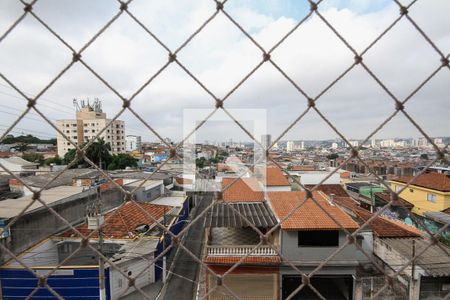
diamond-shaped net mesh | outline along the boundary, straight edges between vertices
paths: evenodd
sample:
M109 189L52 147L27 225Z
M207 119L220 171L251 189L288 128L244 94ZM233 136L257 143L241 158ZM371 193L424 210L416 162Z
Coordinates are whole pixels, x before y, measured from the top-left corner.
M446 230L450 223L445 224L435 233L426 230L427 242L395 269L388 270L356 241L359 234L398 199L398 195L431 166L437 162L448 164L447 145L440 148L414 118L407 112L408 102L438 74L450 71L449 54L444 53L412 17L409 12L418 0L405 5L396 0L392 2L398 6L399 13L382 32L361 51L357 51L350 41L333 24L333 20L325 17L320 8L324 1L309 1L310 10L291 30L282 36L270 47L263 47L227 9L228 1L212 1L211 13L191 35L175 49L170 47L132 12L133 0L116 2L117 12L81 47L72 46L64 37L33 9L38 0L28 2L21 0L24 12L0 35L0 47L25 19L33 19L72 56L72 60L60 69L41 91L33 95L26 93L27 87L20 86L1 71L0 77L27 102L27 108L18 115L17 119L4 130L0 140L16 130L18 123L32 114L45 121L76 149L77 156L65 169L60 171L39 190L33 189L17 174L4 165L0 165L6 172L32 192L32 200L2 229L6 233L30 209L37 204L42 205L55 219L73 232L73 237L80 238L82 242L74 251L49 272L43 273L27 264L4 243L0 243L0 248L4 255L14 260L39 280L30 294L19 296L28 299L33 298L43 288L47 289L54 298L63 299L53 287L50 280L74 257L80 253L88 250L111 268L118 271L128 289L135 289L141 298L154 299L153 295L136 284L142 276L146 276L152 266L169 254L178 258L170 267L168 281L176 277L196 286L196 295L201 298L223 299L240 298L237 292L226 284L236 279L236 275L231 276L245 261L258 252L278 256L283 264L300 278L292 292L282 298L292 299L307 286L314 297L325 298L314 286L316 275L347 247L353 244L372 264L378 276L356 278L363 285L363 298L387 297L402 299L409 297L404 286L398 283L404 279L400 275L407 269L411 269L414 262L432 246L437 245L443 249L440 255L448 256L448 249L437 242L440 234ZM162 76L170 65L176 65L192 79L192 84L198 85L211 99L212 112L196 126L188 137L207 123L209 118L218 111L224 111L254 143L262 146L255 136L227 109L227 100L264 66L273 67L298 93L300 107L305 106L304 110L269 146L266 153L289 132L295 125L315 111L321 120L340 138L345 142L349 150L347 157L330 174L314 187L307 187L269 155L267 161L280 169L288 178L306 191L305 197L283 218L268 231L263 232L236 207L221 200L221 193L209 193L195 192L193 196L198 204L195 213L178 234L173 233L164 221L137 205L138 210L160 229L166 240L164 249L155 257L150 259L136 252L134 257L142 257L144 266L136 275L125 271L93 241L99 233L98 229L84 234L46 201L45 192L60 176L82 158L112 184L124 198L118 209L106 216L106 221L116 215L128 203L136 203L134 194L171 160L180 159L179 153L184 141L174 145L167 142L146 117L133 107L133 101L156 79ZM74 142L68 133L59 129L39 107L41 97L71 69L76 66L83 67L122 103L122 107L102 130L82 147ZM130 113L164 144L171 149L171 156L130 191L125 189L106 172L86 156L86 151L123 113ZM128 96L123 94L108 81L104 75L84 59L84 55L124 14L145 32L146 37L160 46L167 54L167 59L160 62L160 67L138 88ZM215 94L180 57L186 47L219 16L226 19L229 25L242 33L260 54L254 67L221 97ZM329 83L324 83L322 89L315 95L308 92L300 83L296 82L273 57L274 52L313 17L316 17L354 58L353 62ZM323 96L359 65L390 100L384 103L392 108L391 114L369 134L359 146L355 146L347 138L317 105ZM360 155L363 145L390 122L396 115L403 115L410 124L415 127L434 149L436 156L400 190L392 190L389 184ZM408 23L435 52L437 67L427 75L404 97L397 96L365 60L366 54L397 26L402 19ZM390 201L381 209L376 212L357 230L349 231L316 199L314 190L350 162L363 166L389 191ZM283 254L271 239L271 235L278 230L285 221L309 201L318 206L322 212L334 221L346 235L346 240L330 255L306 271ZM222 273L211 267L202 258L203 241L190 239L187 233L194 230L201 235L206 214L219 203L241 218L257 235L259 242L247 249ZM177 269L184 265L186 269L191 265L199 265L198 276L187 276ZM268 299L282 296L275 294L263 298ZM225 190L237 182L241 178L236 178ZM450 294L440 293L445 299ZM122 295L113 295L116 299ZM170 107L171 102L164 104Z

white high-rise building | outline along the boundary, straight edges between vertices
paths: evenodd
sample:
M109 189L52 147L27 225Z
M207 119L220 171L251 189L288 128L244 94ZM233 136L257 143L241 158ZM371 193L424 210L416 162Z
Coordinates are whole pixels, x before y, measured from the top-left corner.
M294 151L294 142L292 141L288 141L286 146L287 152L291 152Z
M305 141L301 141L300 145L300 149L303 150L305 149L304 142Z
M348 142L350 143L352 147L358 147L359 146L359 142L355 140L352 140Z
M141 136L131 135L127 135L125 139L126 143L126 151L129 152L137 150L137 151L141 151L142 147L141 140Z
M76 119L69 119L57 120L56 123L57 128L62 132L75 144L80 145L91 140L102 130L106 127L99 137L104 139L104 141L110 145L112 154L122 153L125 152L125 122L120 120L115 120L107 127L111 120L106 118L106 114L102 110L100 101L96 100L92 105L88 102L87 105L82 99L81 104L81 108L76 101L75 103L77 108L76 115ZM75 147L69 142L58 132L57 135L57 144L58 156L63 157L69 150Z
M334 141L331 145L331 148L334 149L338 149L338 144L335 142Z
M390 148L395 146L395 141L392 139L385 139L387 140L382 140L380 143L380 147L385 148Z
M371 148L376 148L376 142L375 138L372 138L371 141Z
M261 136L261 144L264 148L265 149L269 149L267 148L271 146L271 135L269 134L265 134Z

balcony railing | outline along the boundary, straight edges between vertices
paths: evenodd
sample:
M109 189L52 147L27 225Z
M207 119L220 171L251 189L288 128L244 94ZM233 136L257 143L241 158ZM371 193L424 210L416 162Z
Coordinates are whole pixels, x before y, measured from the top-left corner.
M208 246L207 249L208 256L242 256L246 255L250 252L250 256L273 256L278 254L274 249L269 246L260 246L254 250L255 245L240 245L238 246Z

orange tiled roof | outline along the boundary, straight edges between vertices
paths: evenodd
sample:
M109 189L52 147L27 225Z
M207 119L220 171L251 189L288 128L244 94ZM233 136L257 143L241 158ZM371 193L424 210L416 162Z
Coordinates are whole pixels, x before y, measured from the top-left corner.
M159 205L147 203L141 203L127 202L124 206L109 212L105 216L105 222L102 231L105 238L127 239L132 238L136 235L135 230L137 226L145 224L152 225L154 222L148 215L153 217L158 220L162 218L165 212L169 213L172 208L171 206ZM82 223L84 224L74 227L84 235L88 235L92 230L88 229L87 222ZM62 237L79 237L70 229L61 234ZM149 214L146 215L138 206L139 206ZM92 237L97 238L99 234L95 233Z
M447 208L441 211L448 214L450 214L450 207Z
M258 181L254 178L240 178L236 180L236 178L223 178L222 185L222 190L226 190L223 193L223 200L226 202L258 202L264 200L264 195Z
M242 263L243 264L260 264L264 265L275 264L280 264L281 260L279 256L275 255L273 256L250 256L246 257ZM238 262L243 257L233 256L207 256L204 260L205 263L212 264L234 264Z
M257 176L260 175L264 175L265 177L265 182L266 186L290 186L289 182L282 170L279 167L275 166L273 167L267 167L265 170L265 174L258 174L259 170L257 170Z
M181 184L193 184L193 180L188 178L177 177L175 178L176 182L176 183Z
M411 208L415 206L402 198L401 197L397 197L392 203L391 206L396 207L404 207ZM386 192L375 192L374 195L379 198L378 199L383 201L387 203L391 201L390 193Z
M287 219L281 224L281 228L285 230L339 230L340 226L321 209L312 199L309 199ZM274 212L280 221L284 219L292 210L305 200L305 192L270 192L268 195L268 199ZM351 230L355 230L360 226L338 207L329 203L319 192L313 192L313 196L323 208L345 228Z
M377 216L367 226L372 229L375 235L381 238L386 238L395 237L399 238L404 237L417 237L421 236L421 232L415 228L402 223L387 219L383 217ZM365 223L374 214L367 210L357 205L357 204L352 198L348 197L335 197L334 200L336 204L347 209L351 211L355 214L356 218L361 225Z
M412 237L421 237L422 235L421 231L411 226L402 223L398 221L390 220L384 217L378 216L372 220L369 224L370 228L372 228L373 232L377 237L384 238ZM366 210L358 207L358 208L354 210L355 214L365 223L373 214Z
M450 192L450 179L447 175L443 174L435 173L426 173L422 174L412 182L412 185L418 186L430 189L446 192ZM398 178L392 180L395 181L405 183L409 182L414 176L405 176Z
M329 196L332 194L337 197L346 197L350 196L348 194L343 187L339 184L322 184L316 188L316 190L321 191L327 195ZM306 188L311 189L316 186L312 184L310 185L305 185Z

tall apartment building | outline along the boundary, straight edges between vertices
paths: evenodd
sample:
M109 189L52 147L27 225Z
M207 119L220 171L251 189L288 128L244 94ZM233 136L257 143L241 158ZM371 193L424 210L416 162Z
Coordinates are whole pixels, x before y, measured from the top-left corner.
M125 122L120 120L115 120L107 127L106 127L111 120L106 118L106 113L103 112L101 108L101 102L96 100L92 105L81 100L81 105L80 107L76 101L73 101L77 108L76 115L76 119L65 119L56 121L57 128L67 136L74 143L80 145L93 139L103 128L107 128L100 134L100 138L103 138L111 147L111 153L114 154L125 152ZM58 156L63 157L69 150L75 147L70 143L58 132L57 135L57 144Z
M140 151L142 150L141 136L131 135L127 135L125 139L126 141L126 151L130 152L135 150Z
M272 141L271 140L271 135L269 134L263 134L265 135L261 135L261 145L265 148L263 149L268 149L271 145Z

